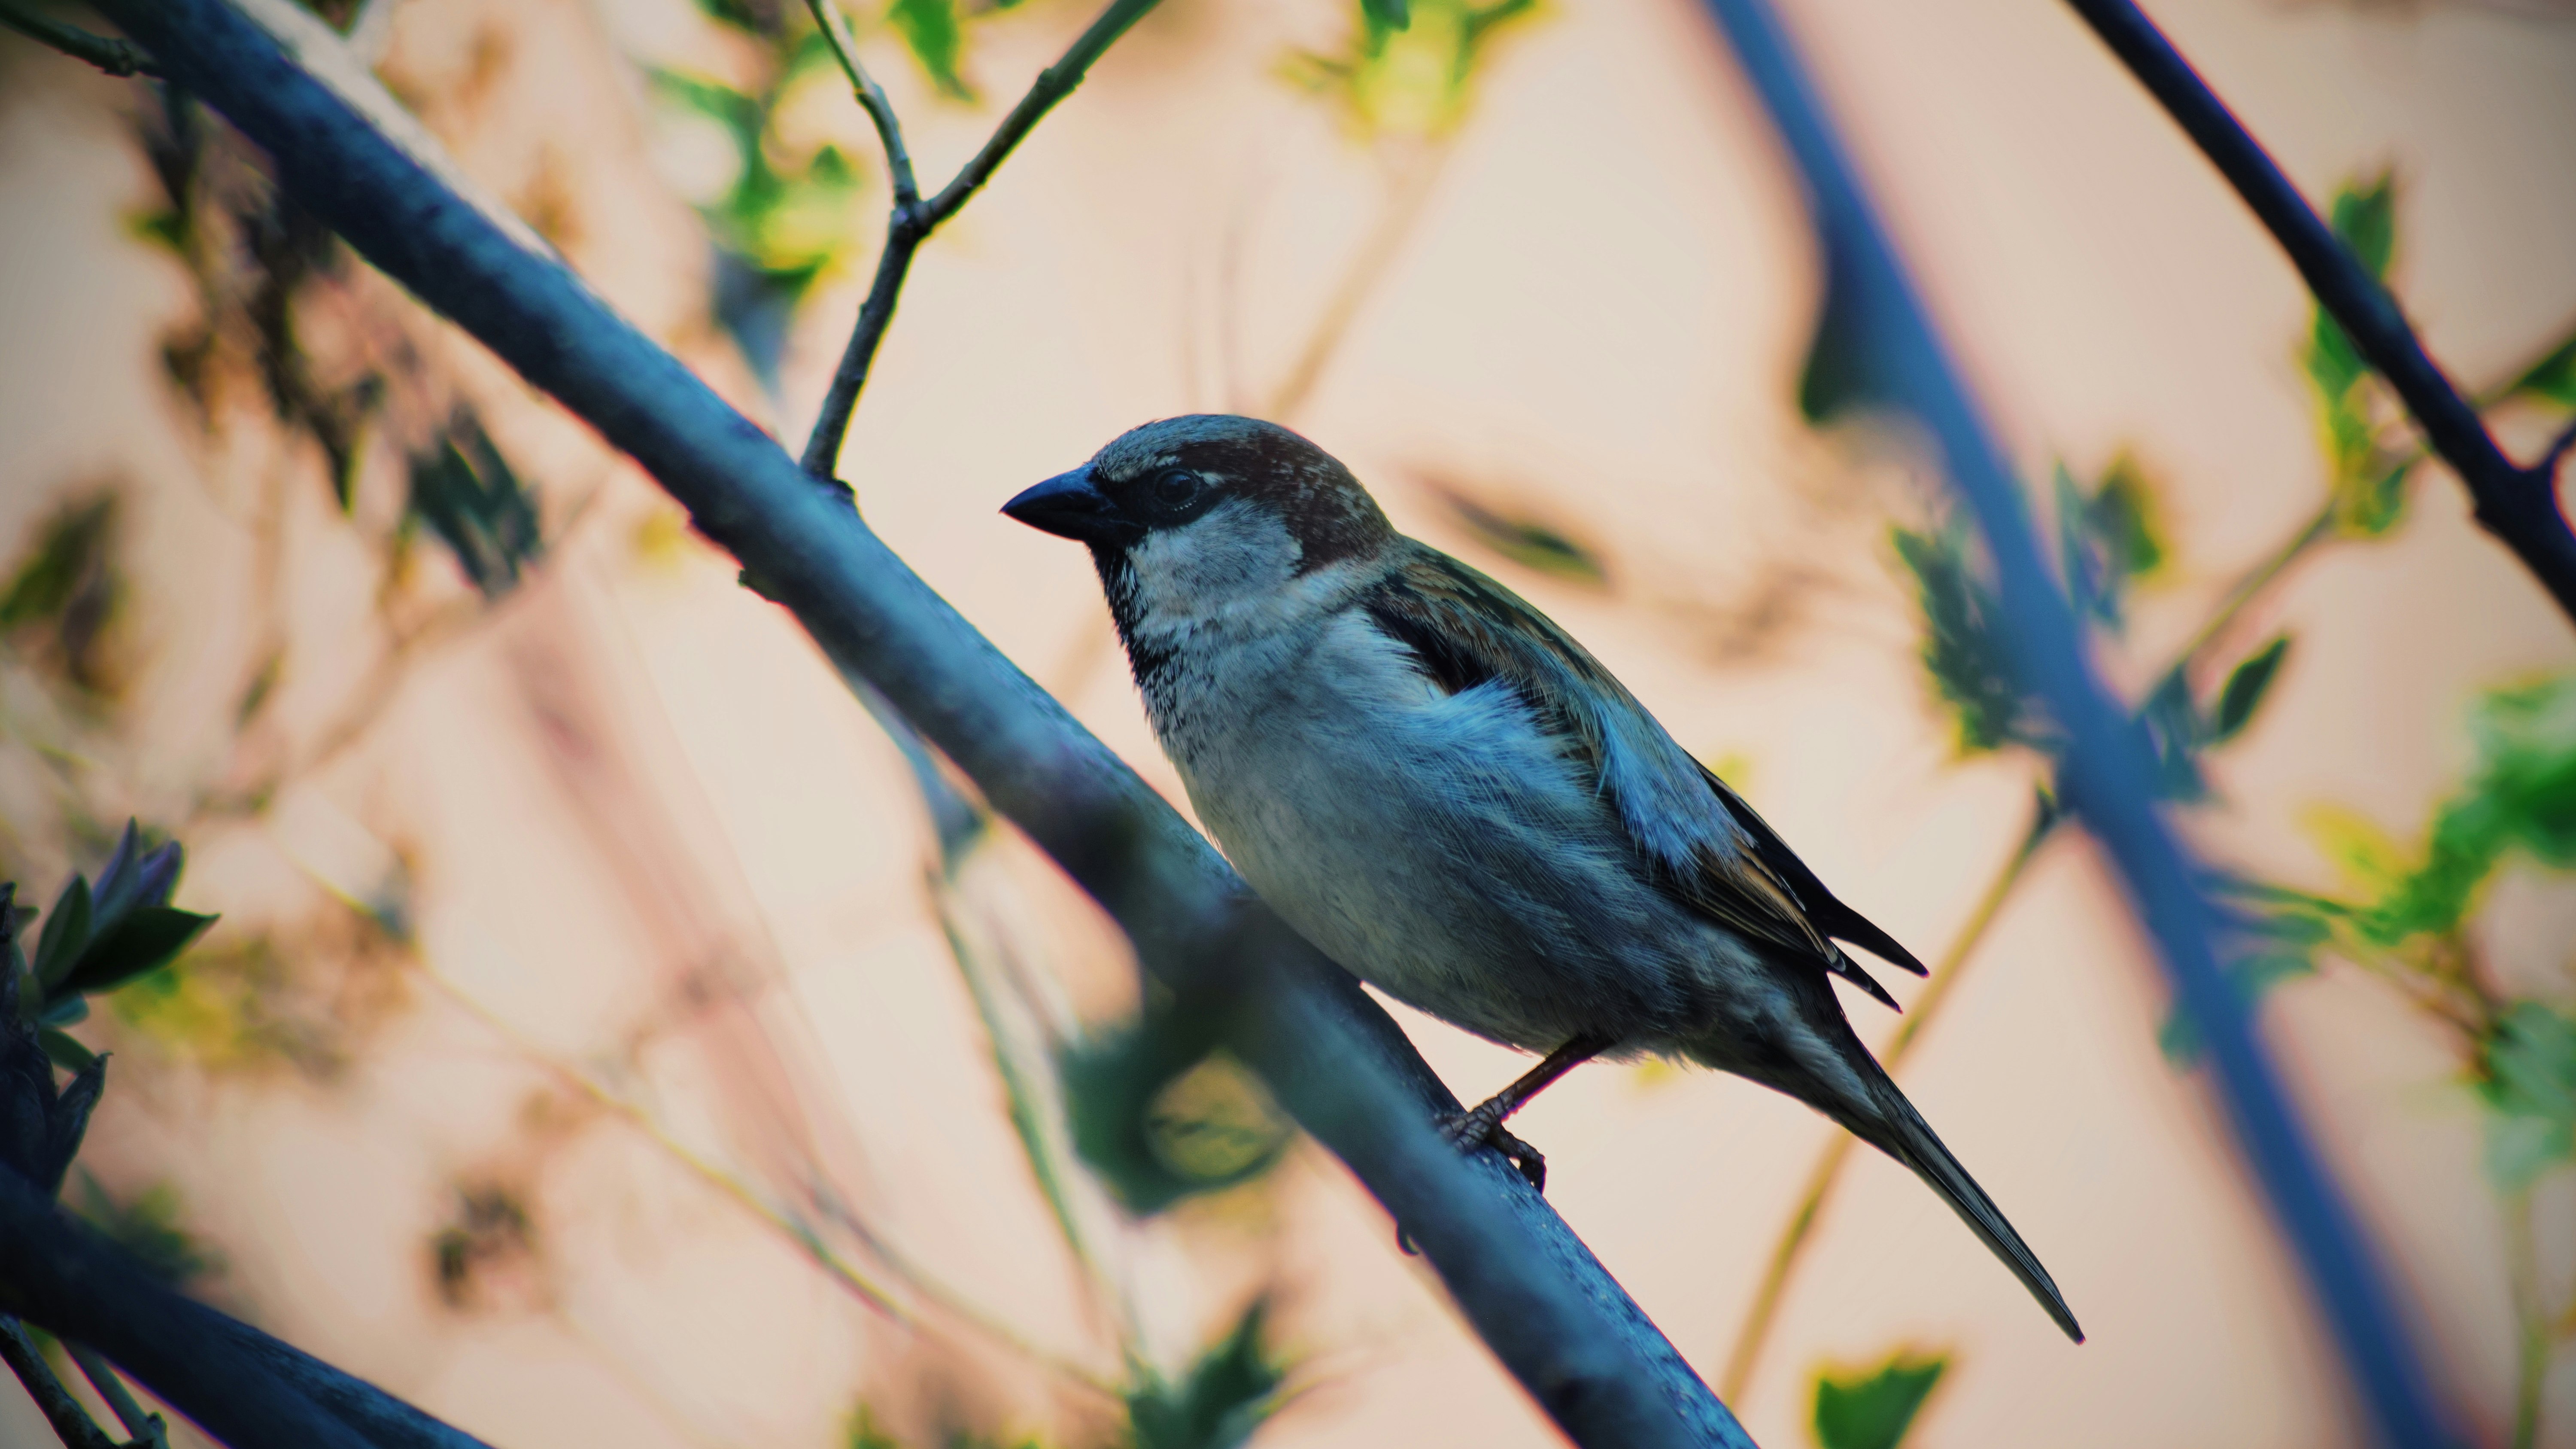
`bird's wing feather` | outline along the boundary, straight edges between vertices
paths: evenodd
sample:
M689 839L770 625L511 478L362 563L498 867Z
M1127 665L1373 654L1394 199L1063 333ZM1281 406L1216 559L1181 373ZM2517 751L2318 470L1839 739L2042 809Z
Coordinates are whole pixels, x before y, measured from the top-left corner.
M1847 977L1893 1008L1894 1000L1828 939L1838 935L1918 972L1922 969L1903 948L1835 899L1752 809L1687 753L1598 661L1536 609L1478 571L1425 546L1410 545L1401 564L1362 601L1380 629L1412 651L1425 677L1452 695L1498 680L1526 702L1540 728L1558 737L1563 753L1612 803L1639 852L1656 866L1657 882L1686 904L1739 934Z

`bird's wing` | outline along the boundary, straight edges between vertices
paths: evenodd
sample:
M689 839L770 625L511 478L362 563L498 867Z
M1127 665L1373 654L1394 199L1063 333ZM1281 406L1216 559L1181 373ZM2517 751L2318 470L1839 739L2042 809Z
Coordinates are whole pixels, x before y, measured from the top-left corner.
M1893 1008L1895 1002L1829 939L1838 935L1919 973L1922 969L1902 947L1834 898L1752 809L1687 753L1592 655L1533 607L1481 572L1409 539L1405 559L1362 602L1375 624L1412 651L1424 676L1452 695L1498 680L1525 701L1538 725L1558 738L1565 756L1610 800L1642 856L1654 864L1658 883L1687 905L1733 931L1844 976Z

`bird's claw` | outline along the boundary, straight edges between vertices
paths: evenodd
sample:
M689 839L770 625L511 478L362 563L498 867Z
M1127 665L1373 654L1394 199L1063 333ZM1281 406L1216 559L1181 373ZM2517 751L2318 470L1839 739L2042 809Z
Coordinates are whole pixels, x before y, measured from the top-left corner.
M1484 1106L1473 1110L1441 1115L1434 1123L1445 1139L1464 1154L1489 1146L1498 1150L1535 1190L1543 1194L1546 1178L1546 1164L1544 1154L1506 1130ZM1419 1250L1400 1221L1395 1232L1398 1248L1408 1256L1416 1255Z
M1438 1125L1444 1136L1463 1152L1471 1152L1481 1146L1490 1146L1499 1151L1530 1184L1533 1189L1543 1194L1546 1180L1546 1162L1543 1154L1505 1129L1488 1106L1442 1117Z

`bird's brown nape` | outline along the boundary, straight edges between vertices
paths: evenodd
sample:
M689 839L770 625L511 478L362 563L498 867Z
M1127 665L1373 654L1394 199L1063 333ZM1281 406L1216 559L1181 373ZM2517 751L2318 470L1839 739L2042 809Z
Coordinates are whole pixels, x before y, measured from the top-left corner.
M1195 470L1232 494L1273 510L1303 546L1299 574L1375 550L1393 535L1391 525L1365 489L1344 465L1301 435L1263 420L1229 415L1193 415L1148 422L1113 441L1094 459L1094 469L1118 479L1174 465Z

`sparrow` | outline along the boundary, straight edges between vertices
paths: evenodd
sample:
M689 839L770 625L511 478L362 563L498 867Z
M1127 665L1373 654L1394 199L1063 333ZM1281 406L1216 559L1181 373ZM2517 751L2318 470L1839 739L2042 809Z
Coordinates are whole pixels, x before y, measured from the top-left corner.
M1920 975L1926 970L1905 948L1832 894L1746 802L1685 750L1594 656L1536 609L1481 572L1396 531L1352 472L1301 435L1255 418L1197 414L1151 422L1115 438L1087 463L1011 498L1006 516L1087 545L1154 729L1201 821L1261 899L1318 949L1384 993L1475 1034L1544 1058L1499 1094L1442 1125L1461 1146L1495 1145L1543 1187L1543 1158L1502 1126L1530 1098L1582 1061L1660 1055L1731 1072L1804 1102L1919 1175L2009 1268L2073 1340L2083 1335L2048 1272L1855 1035L1827 978L1839 977L1893 1009L1896 1003L1837 941Z

